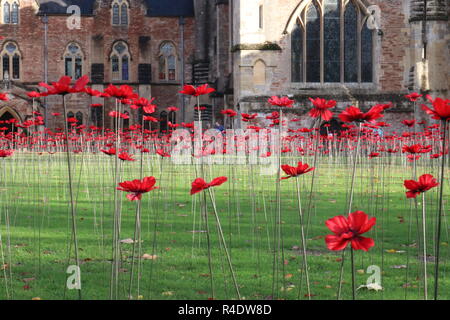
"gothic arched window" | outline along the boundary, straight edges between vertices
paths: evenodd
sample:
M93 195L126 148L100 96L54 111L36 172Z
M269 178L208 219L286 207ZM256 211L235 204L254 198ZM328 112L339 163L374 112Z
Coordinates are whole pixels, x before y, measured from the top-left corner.
M113 25L122 26L127 26L129 22L128 15L129 17L129 5L127 1L125 0L113 0L111 9L112 11L111 16L112 14L112 23Z
M305 4L291 31L291 74L292 82L327 83L368 83L373 82L373 31L367 27L367 18L359 2L352 0L304 0Z
M112 51L110 57L111 62L111 66L112 80L127 81L129 80L129 68L130 56L127 44L123 41L119 41L114 43Z
M2 22L5 24L18 24L19 22L19 7L20 5L18 0L2 0L1 3L0 9L2 12Z
M168 115L166 111L162 111L160 114L160 120L159 118L160 128L160 132L163 133L167 132L168 126Z
M165 42L160 46L159 57L159 80L167 80L172 81L176 80L176 76L177 58L175 47L171 42Z
M77 125L82 125L83 123L83 113L80 111L78 111L75 116L75 117L77 121Z
M17 44L10 41L5 43L1 52L1 74L3 80L16 80L20 79L20 75L21 55L18 48Z
M80 47L77 43L72 42L68 44L68 45L64 54L65 74L67 76L69 76L74 79L78 79L82 76L83 72L83 54Z

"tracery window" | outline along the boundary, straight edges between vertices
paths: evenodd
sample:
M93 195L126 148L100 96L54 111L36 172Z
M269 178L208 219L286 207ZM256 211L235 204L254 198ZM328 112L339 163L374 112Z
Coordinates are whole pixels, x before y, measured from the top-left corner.
M3 46L1 53L1 61L2 59L1 68L1 74L3 80L16 80L20 79L21 55L18 47L16 43L11 41L7 41Z
M19 22L19 10L20 4L18 0L3 0L1 1L1 5L0 7L2 12L1 17L2 15L2 22L5 24L18 24Z
M78 79L82 76L83 72L83 54L79 45L74 42L68 43L68 45L64 54L65 74L67 76L69 76L74 79Z
M112 8L111 6L112 14L112 24L115 25L120 26L124 26L128 25L129 21L129 5L127 1L125 0L114 0L112 3Z
M158 60L159 60L159 73L158 80L167 80L172 81L176 80L176 76L177 58L175 47L171 42L164 42L160 48Z
M355 0L305 0L307 3L297 19L291 33L291 76L292 82L322 83L373 83L373 31L367 27L367 16Z
M128 45L123 41L118 41L113 44L113 48L110 57L111 62L111 66L112 80L127 81L129 80L129 72L130 54L128 49Z

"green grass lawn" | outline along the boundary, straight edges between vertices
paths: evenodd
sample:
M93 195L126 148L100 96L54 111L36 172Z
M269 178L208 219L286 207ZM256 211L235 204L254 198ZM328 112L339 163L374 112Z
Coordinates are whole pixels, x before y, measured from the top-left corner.
M63 155L15 154L12 158L0 159L0 216L1 246L0 299L78 299L78 291L66 289L67 267L74 264L66 166ZM207 299L211 297L211 275L216 299L235 299L236 295L223 251L221 247L209 197L207 201L212 253L213 274L209 274L205 228L200 212L200 195L189 196L190 184L197 177L194 166L176 166L169 160L145 155L144 176L155 175L159 189L142 196L142 245L139 286L137 274L137 251L135 255L135 274L131 291L134 299ZM277 208L276 176L260 175L259 166L233 165L206 165L208 180L225 174L230 180L214 190L219 215L242 296L246 299L308 299L302 269L301 241L295 181L291 179L281 181L281 224L277 224ZM413 203L405 198L403 180L412 178L412 167L399 161L391 164L384 158L371 159L364 159L358 167L356 178L353 211L361 210L377 218L377 225L366 235L375 239L375 246L369 252L355 251L356 286L364 285L370 275L366 271L370 265L380 266L382 291L357 290L357 299L423 299L423 267L418 250L421 243L418 238L417 225L421 228L421 198L418 198L418 220ZM110 299L110 288L114 204L113 160L106 155L75 155L74 182L82 293L82 299ZM318 160L312 197L310 193L312 172L300 177L303 210L307 221L307 247L312 299L337 299L342 252L329 252L325 245L324 236L331 233L324 224L328 218L345 213L350 181L350 166L342 159L324 157ZM433 298L434 270L434 237L438 187L427 193L428 295ZM121 299L128 299L133 244L122 243L118 293ZM136 202L127 201L124 192L119 192L122 207L120 239L134 238ZM444 218L439 299L450 299L450 280L448 276L448 224ZM341 299L351 299L350 252L345 255ZM123 163L122 181L140 178L139 161ZM438 169L426 163L418 167L418 173L438 173ZM293 164L297 159L283 159L283 163ZM311 165L313 159L302 158ZM449 188L446 184L446 202ZM283 235L277 238L277 229Z

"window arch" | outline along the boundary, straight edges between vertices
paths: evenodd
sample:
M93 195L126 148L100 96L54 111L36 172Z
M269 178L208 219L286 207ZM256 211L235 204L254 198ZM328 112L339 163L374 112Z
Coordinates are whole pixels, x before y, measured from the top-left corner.
M19 10L20 4L18 0L2 0L0 9L2 14L1 15L2 23L5 24L18 24L19 22Z
M160 128L160 132L163 133L167 132L168 126L168 115L166 111L162 111L160 114L160 120L159 118Z
M169 120L172 124L176 124L176 112L172 111L171 110L168 114L168 122Z
M112 25L123 26L127 26L129 23L129 5L127 1L125 0L113 0L111 9L112 21Z
M326 83L373 83L373 31L367 27L367 18L359 1L351 0L306 0L304 6L299 9L300 14L296 19L291 31L291 82Z
M11 41L7 41L3 46L1 53L1 74L3 80L16 80L20 79L21 59L21 55L18 47L16 43Z
M82 125L83 123L83 113L80 111L78 111L75 116L75 117L77 121L77 125Z
M71 111L70 110L67 114L67 119L71 118L75 118L75 116L73 112ZM69 126L69 123L68 124Z
M257 60L254 65L253 70L253 81L254 85L259 86L264 86L266 83L266 64L261 60Z
M131 58L129 53L128 46L124 41L118 41L113 44L111 55L110 54L111 66L112 80L127 81L129 80L129 66Z
M83 63L84 57L81 48L76 42L72 42L67 45L64 55L65 73L66 76L69 76L74 79L78 79L82 76L83 72Z
M176 80L177 56L175 46L170 42L164 42L160 47L159 55L158 59L159 61L159 80L166 80L172 81Z

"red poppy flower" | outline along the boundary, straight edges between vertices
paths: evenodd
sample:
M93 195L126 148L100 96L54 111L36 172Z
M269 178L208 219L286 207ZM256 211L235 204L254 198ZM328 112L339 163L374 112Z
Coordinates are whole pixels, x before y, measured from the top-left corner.
M373 152L369 154L369 159L371 159L379 156L380 154L381 153Z
M329 121L333 118L333 113L329 110L327 110L336 106L336 101L332 100L327 101L326 99L317 98L315 99L309 98L309 99L315 107L311 111L310 109L309 115L313 118L321 117L324 121Z
M162 149L158 149L157 148L156 153L162 157L171 157L171 155L163 150Z
M84 90L84 92L91 96L98 97L100 97L102 94L103 93L99 91L91 88L90 87L86 87Z
M214 186L219 186L226 182L227 181L227 177L221 176L223 177L218 177L213 179L210 183L205 182L205 180L201 178L199 178L195 179L192 183L190 194L192 195Z
M52 116L59 116L62 114L58 112L54 112L53 114L52 112Z
M270 116L266 116L266 119L273 120L279 119L280 115L279 112L275 111L273 112L272 112Z
M35 91L30 91L32 92L27 92L27 96L31 98L38 98L42 95L41 94Z
M404 181L404 185L408 190L406 193L407 198L416 198L416 196L423 192L427 191L439 185L439 184L435 178L430 174L425 174L421 176L420 176L418 181L410 180L406 180Z
M99 150L106 154L110 156L113 155L117 154L116 153L116 149L112 147L108 149L101 149Z
M208 84L204 84L196 88L194 86L190 85L185 85L180 93L197 97L203 95L205 95L211 93L215 91L215 89L213 88L208 87Z
M4 158L9 157L13 155L13 151L11 150L0 150L0 158Z
M404 153L416 154L423 153L427 153L431 151L432 149L432 145L424 146L420 144L415 144L413 145L409 145L411 146L405 145L403 146L402 151Z
M72 78L68 76L62 76L58 82L52 82L52 86L42 82L38 85L47 89L46 95L65 95L71 93L75 93L84 92L86 84L90 81L87 75L84 75L75 82L74 86L70 86Z
M271 96L273 97L269 98L268 103L274 106L283 107L289 107L287 108L293 107L293 103L296 101L290 99L287 97L282 97L280 98L276 96Z
M405 96L407 98L412 102L414 102L418 100L418 99L424 95L420 94L419 94L415 92L414 92L410 94Z
M227 110L223 110L222 109L221 114L226 115L229 117L235 117L237 114L237 112L231 109L225 109Z
M368 251L375 244L373 239L361 236L363 234L367 232L376 224L376 217L369 219L367 214L362 211L357 211L350 213L347 218L341 215L327 220L326 225L335 235L327 235L324 239L329 250L336 251L340 251L347 247L348 243L351 243L352 248L355 250L361 250Z
M101 103L97 103L99 104L91 104L91 107L94 108L99 108L103 106Z
M131 157L132 156L127 153L128 152L123 152L118 155L118 156L120 160L125 161L137 161Z
M383 117L384 116L380 113L385 109L383 105L376 105L371 108L367 113L363 113L360 109L354 106L351 106L345 109L339 116L340 120L344 122L362 122L366 121L370 122Z
M141 200L142 194L160 188L154 186L156 182L156 178L152 177L146 177L141 180L138 179L130 181L121 182L117 188L117 190L129 192L126 197L131 201Z
M416 120L412 119L414 120L403 120L402 123L403 124L407 126L408 127L413 127L416 122Z
M137 94L133 92L133 88L127 85L122 85L119 87L113 86L115 85L110 84L104 91L105 94L110 97L114 97L119 100L130 99L134 99L139 98Z
M170 112L175 112L179 110L180 109L174 106L170 106L166 109Z
M252 115L245 113L241 113L243 123L244 122L248 122L255 119L257 116L257 114L250 114Z
M298 162L298 163L297 167L295 167L287 165L281 165L282 170L289 176L283 177L282 176L281 180L288 179L292 177L296 177L314 170L316 168L312 167L309 167L309 165L305 163L304 165L302 162Z
M450 119L450 100L448 99L445 100L440 98L436 98L435 100L432 100L432 103L433 109L431 109L425 105L422 105L422 109L428 114L432 116L433 119L440 120L449 121Z
M158 119L154 117L150 116L143 116L143 120L145 121L158 122Z

